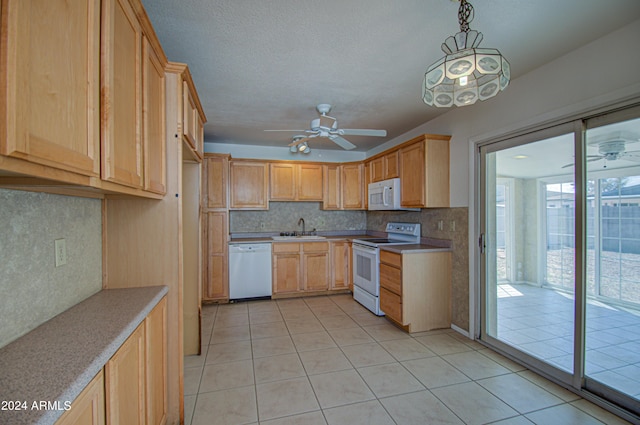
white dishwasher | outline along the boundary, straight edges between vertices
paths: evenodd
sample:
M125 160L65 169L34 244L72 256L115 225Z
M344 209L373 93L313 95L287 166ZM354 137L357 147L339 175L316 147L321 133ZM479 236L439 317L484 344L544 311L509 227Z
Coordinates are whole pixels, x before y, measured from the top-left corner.
M271 297L272 293L272 270L271 243L229 243L229 295L231 300Z

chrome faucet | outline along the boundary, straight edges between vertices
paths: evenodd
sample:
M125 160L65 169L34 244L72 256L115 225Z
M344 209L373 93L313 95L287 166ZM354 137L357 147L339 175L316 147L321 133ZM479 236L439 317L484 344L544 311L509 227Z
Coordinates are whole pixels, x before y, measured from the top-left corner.
M302 222L302 232L301 236L304 236L305 234L305 222L303 218L300 218L297 224L299 227Z

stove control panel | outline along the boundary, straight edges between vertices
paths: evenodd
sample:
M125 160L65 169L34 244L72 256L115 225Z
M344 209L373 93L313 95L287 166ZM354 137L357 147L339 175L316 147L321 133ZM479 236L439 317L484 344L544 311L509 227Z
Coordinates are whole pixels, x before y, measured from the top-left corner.
M388 222L386 228L387 233L407 235L416 236L420 236L420 223L400 223Z

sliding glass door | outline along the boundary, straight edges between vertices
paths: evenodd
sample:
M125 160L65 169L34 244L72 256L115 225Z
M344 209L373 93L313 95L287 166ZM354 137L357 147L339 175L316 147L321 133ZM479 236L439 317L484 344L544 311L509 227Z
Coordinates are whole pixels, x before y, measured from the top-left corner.
M640 109L632 109L568 123L518 137L480 145L480 262L480 338L490 345L569 387L594 393L639 415L640 379L640 140Z

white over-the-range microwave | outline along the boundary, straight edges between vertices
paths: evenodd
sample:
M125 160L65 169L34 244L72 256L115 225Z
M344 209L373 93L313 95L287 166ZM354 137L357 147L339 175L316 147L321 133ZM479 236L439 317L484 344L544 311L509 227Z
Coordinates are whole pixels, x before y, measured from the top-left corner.
M401 207L401 193L400 178L395 178L376 182L368 184L368 210L420 210L418 209Z

